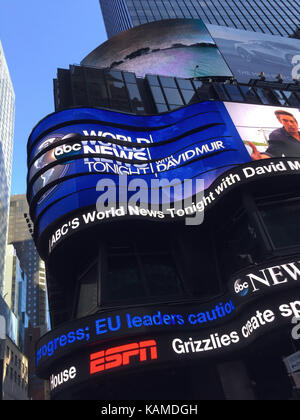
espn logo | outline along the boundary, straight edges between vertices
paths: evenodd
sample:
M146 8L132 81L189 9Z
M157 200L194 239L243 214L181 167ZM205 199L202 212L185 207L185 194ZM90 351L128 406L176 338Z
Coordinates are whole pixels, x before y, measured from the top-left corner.
M135 359L138 357L139 362L146 362L150 357L150 360L155 360L158 358L157 353L157 344L155 340L149 340L147 341L143 341L139 343L133 343L121 346L111 348L106 350L91 354L90 357L90 374L92 375L96 373L101 372L123 366L127 366L131 364L133 360L131 359Z

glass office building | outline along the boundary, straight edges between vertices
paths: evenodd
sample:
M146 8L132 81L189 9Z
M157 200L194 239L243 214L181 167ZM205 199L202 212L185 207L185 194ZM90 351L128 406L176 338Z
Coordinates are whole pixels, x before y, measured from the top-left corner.
M287 0L284 2L277 0L213 0L111 0L100 0L100 3L108 37L112 37L118 33L136 26L149 22L166 19L185 18L201 18L206 24L210 24L260 32L273 35L288 36L294 33L300 25L299 4L294 0Z
M0 41L0 292L2 295L3 287L4 266L6 245L8 220L9 202L11 178L12 166L13 136L14 134L14 109L15 99L14 92L2 46Z
M26 308L32 327L47 326L47 316L48 306L47 302L46 279L45 267L44 263L40 258L37 252L33 239L29 230L30 228L29 210L25 194L11 196L10 201L9 221L8 232L8 244L12 244L16 250L17 255L22 269L27 277L27 291Z

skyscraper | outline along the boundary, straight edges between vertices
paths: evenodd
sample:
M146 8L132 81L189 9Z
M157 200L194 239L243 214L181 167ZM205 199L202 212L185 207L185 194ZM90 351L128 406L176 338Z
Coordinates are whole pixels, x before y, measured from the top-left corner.
M158 20L180 18L200 18L207 24L211 24L230 27L276 35L287 36L292 35L300 24L299 5L296 0L286 0L284 3L278 0L205 0L100 0L101 7L108 36L111 37L120 32L142 24Z
M35 245L28 228L25 217L29 218L29 210L25 195L16 195L11 197L10 202L9 220L8 239L8 243L14 245L22 269L27 277L27 290L26 309L31 323L34 327L39 326L43 326L47 324L47 302L45 265L38 254Z
M15 96L9 72L1 43L0 41L0 293L2 294L3 290L4 272L5 257L7 233L9 202L11 180L12 162L13 139L14 131L14 114Z
M10 201L10 205L8 231L8 249L14 249L18 261L23 273L26 277L26 299L22 303L22 307L28 317L30 324L26 323L25 345L26 353L28 357L28 375L27 382L29 387L28 392L30 399L44 399L44 381L39 380L36 376L35 371L35 363L32 354L35 342L34 337L39 337L41 333L46 333L50 326L48 318L48 303L46 287L46 281L45 264L38 254L28 226L30 222L28 205L25 194L11 196Z
M16 251L13 245L8 245L6 254L5 275L4 290L3 292L5 301L16 316L21 317L26 314L26 283L27 281L25 273L21 270L20 262L16 254Z

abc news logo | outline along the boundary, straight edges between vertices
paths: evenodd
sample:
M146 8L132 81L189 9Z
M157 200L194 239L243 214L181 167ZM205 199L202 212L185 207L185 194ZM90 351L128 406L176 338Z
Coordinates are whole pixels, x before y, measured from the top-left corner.
M157 344L155 340L149 340L138 343L133 343L116 347L111 348L106 350L94 353L90 355L90 373L91 375L108 370L109 370L124 366L128 366L133 363L137 362L145 362L149 360L155 360L158 358L157 349Z
M242 297L245 297L249 292L249 284L247 281L237 280L234 284L234 290L236 294Z
M65 144L61 146L55 148L54 154L55 158L60 159L67 155L74 155L78 153L82 150L82 144L76 143L74 144Z
M233 286L234 292L241 297L244 297L251 293L253 294L258 292L262 289L271 288L286 284L298 282L300 279L300 262L298 261L296 262L288 263L259 270L255 273L250 273L246 275L241 279L236 280Z

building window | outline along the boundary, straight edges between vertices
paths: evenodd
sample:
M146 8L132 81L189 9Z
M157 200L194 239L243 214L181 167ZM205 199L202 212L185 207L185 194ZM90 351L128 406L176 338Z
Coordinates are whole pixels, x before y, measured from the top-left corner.
M163 95L162 90L160 87L156 86L151 86L150 88L153 96L154 102L157 104L165 104L166 102L166 101Z
M259 205L259 211L266 229L269 235L274 249L280 249L294 247L300 245L300 226L299 222L300 212L300 199L293 199L289 200L283 200L276 202L271 202Z
M287 98L288 104L289 106L294 107L300 107L300 93L298 93L290 91L284 91L283 93L286 98Z
M198 101L216 100L219 99L219 98L215 89L212 83L208 82L200 81L193 81L193 84L196 90Z
M98 272L97 263L95 262L87 271L87 272L82 275L79 280L79 297L77 307L77 312L76 314L77 318L80 318L94 312L97 308L98 304Z
M245 102L245 100L240 90L238 85L232 84L225 84L224 87L231 101L238 102Z
M251 86L245 85L239 85L240 88L245 98L245 102L247 103L254 104L259 104L261 103L253 88Z
M142 113L145 111L140 93L138 87L136 83L129 83L127 80L126 85L130 101L131 108L132 112L137 113Z
M131 111L129 101L128 92L126 88L123 80L122 73L117 71L111 71L107 72L105 76L109 94L111 104L113 108L126 111Z
M165 95L168 103L170 105L176 105L179 107L184 105L183 101L178 90L173 88L169 88L165 87L164 90Z
M261 245L257 234L257 230L244 212L236 215L229 224L218 232L216 239L219 257L219 265L222 272L222 277L225 284L230 280L231 276L241 270L258 262Z
M258 87L255 88L257 94L261 101L263 105L270 105L274 104L274 101L277 105L278 103L277 101L275 102L275 98L271 90L269 89Z
M107 305L120 302L149 301L154 298L175 297L182 294L182 287L170 246L170 244L160 244L160 247L157 243L151 245L151 239L146 246L141 240L135 240L124 243L117 242L108 244L105 251L106 259L106 264L103 285L103 295L102 304Z

